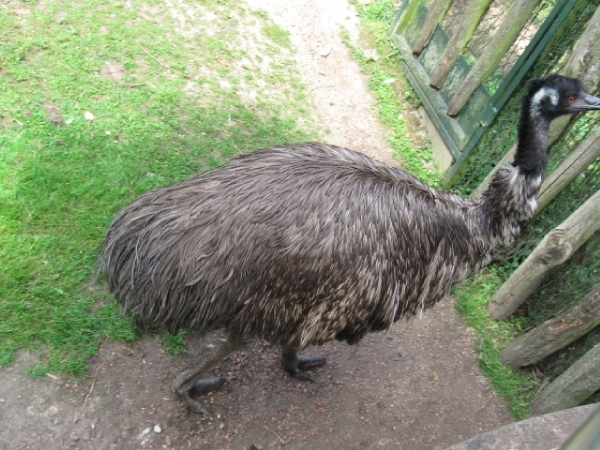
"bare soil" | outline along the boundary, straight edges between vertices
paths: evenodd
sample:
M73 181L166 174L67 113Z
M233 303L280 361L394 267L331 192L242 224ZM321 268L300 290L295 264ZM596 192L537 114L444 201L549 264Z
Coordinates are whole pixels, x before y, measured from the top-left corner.
M452 299L448 298L419 317L398 323L387 332L370 335L355 347L335 342L304 352L326 356L327 364L313 372L315 383L290 378L279 366L279 349L260 341L224 360L213 372L230 380L224 386L202 399L212 414L209 418L190 412L169 388L176 375L208 355L225 337L217 332L204 337L190 336L185 343L190 353L179 357L169 356L155 335L130 344L107 342L89 364L89 378L79 383L49 375L43 379L32 379L22 372L36 357L23 351L15 365L0 371L0 448L13 449L324 449L441 449L512 421L507 409L478 370L474 339L461 318L456 315ZM273 0L249 0L250 6L264 8L279 25L289 30L301 76L314 105L314 121L320 124L323 141L356 149L395 165L385 137L388 131L377 122L366 81L339 38L340 25L348 28L354 38L358 38L356 12L343 0L282 2Z

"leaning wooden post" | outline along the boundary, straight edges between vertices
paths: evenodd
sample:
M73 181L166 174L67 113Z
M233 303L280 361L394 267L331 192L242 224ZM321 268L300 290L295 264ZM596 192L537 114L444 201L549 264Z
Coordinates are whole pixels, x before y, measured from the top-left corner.
M516 368L537 363L547 356L565 347L590 331L600 324L600 285L597 285L581 300L572 307L555 318L547 321L523 335L515 339L506 347L501 356L502 362Z
M414 18L416 14L421 3L417 0L406 0L408 2L402 11L395 24L389 31L389 36L393 36L397 34L403 33Z
M530 416L540 415L573 407L578 406L595 392L600 389L600 343L589 351L571 366L553 382L535 396L531 404L529 411Z
M588 23L584 32L575 47L571 56L567 62L562 72L563 75L576 78L580 78L586 87L590 88L597 85L600 80L600 8L598 8ZM496 166L486 177L478 187L473 191L472 195L477 196L482 194L487 188L497 170L501 167L513 161L516 146L513 146ZM553 121L551 125L549 140L549 146L560 136L567 127L570 121L570 116L563 116ZM544 206L538 206L538 211L542 210ZM546 189L543 184L541 190L542 192Z
M453 35L445 48L444 52L430 77L430 85L440 89L443 85L451 69L465 47L472 37L483 16L489 7L491 0L471 0L457 30Z
M600 228L600 189L560 225L546 235L540 243L528 257L499 289L490 301L488 308L489 315L495 319L503 319L509 317L540 285L553 269L567 261L587 239Z
M427 16L419 34L412 48L413 53L419 55L423 50L429 41L437 25L442 22L450 7L453 1L454 0L433 0L429 6Z
M491 74L517 37L523 27L529 19L535 8L540 2L540 0L516 0L492 39L483 53L469 73L459 89L454 95L448 105L447 115L456 116L466 104L479 85Z
M591 164L600 156L600 128L598 128L563 161L559 167L554 170L542 185L537 200L538 205L536 213L540 211L544 208L565 188Z

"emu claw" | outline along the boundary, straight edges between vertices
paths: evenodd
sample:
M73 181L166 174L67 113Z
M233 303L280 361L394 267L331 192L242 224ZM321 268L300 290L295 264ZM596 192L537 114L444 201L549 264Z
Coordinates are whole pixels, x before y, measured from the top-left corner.
M226 379L222 377L211 377L213 378L199 379L188 391L182 391L180 387L174 388L174 390L182 399L187 406L194 412L209 416L211 414L204 408L200 402L192 398L192 394L197 395L204 394L219 387L225 383Z
M326 358L319 356L298 356L298 369L303 370L317 368L323 366L326 362Z
M324 357L316 356L297 356L294 358L289 358L283 357L282 362L283 368L294 377L300 379L314 382L314 379L303 370L306 370L316 368L322 366L326 363L326 359Z

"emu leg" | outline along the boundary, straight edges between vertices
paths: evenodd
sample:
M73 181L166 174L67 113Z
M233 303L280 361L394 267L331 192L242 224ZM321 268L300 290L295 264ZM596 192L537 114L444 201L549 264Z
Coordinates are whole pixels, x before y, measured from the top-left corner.
M192 393L197 394L204 393L217 388L225 382L225 378L219 377L214 377L203 379L200 378L205 372L231 353L240 349L245 345L244 340L240 337L231 333L226 342L206 360L202 363L190 369L186 370L176 377L173 384L172 389L175 393L179 395L189 408L196 412L208 415L210 414L202 407L201 403L191 397Z
M310 357L306 356L298 356L295 348L284 347L282 350L282 367L293 376L297 378L312 381L314 381L304 370L316 368L325 364L327 360L323 357L317 356Z

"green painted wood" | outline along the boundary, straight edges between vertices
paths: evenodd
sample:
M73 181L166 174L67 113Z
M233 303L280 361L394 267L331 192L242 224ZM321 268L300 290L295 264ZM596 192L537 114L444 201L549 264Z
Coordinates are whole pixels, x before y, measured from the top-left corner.
M412 56L412 51L409 44L406 41L403 36L396 34L392 39L399 51L402 57L401 68L406 75L411 85L421 100L425 109L454 157L460 156L460 151L457 144L465 140L466 137L454 119L449 118L445 113L445 103L439 94L431 89L427 83L427 76L420 62Z
M465 58L460 56L453 66L441 90L439 91L447 104L458 90L470 71L470 67Z
M419 35L414 44L412 49L415 54L419 55L428 43L437 26L444 20L444 18L453 2L453 0L431 0L428 4L428 11L427 16L420 31Z
M419 60L427 74L431 74L436 68L449 40L448 36L442 28L438 26L432 35L430 40L425 50L420 54Z
M439 62L435 70L430 76L430 84L438 89L442 87L454 64L472 37L478 25L489 6L492 0L471 0L461 21L461 25L458 27L459 31L453 35L446 47L444 54L440 57Z
M395 22L392 26L390 32L390 36L397 34L402 34L404 35L408 26L413 20L419 6L421 2L419 1L412 0L402 2L401 6L395 19Z
M447 113L451 116L455 116L459 114L479 85L484 82L497 66L517 37L519 33L541 0L516 0L507 14L506 18L502 23L494 35L492 39L463 83L448 105Z
M411 49L411 54L413 53L412 50L423 26L427 17L428 9L424 4L417 0L411 0L418 2L418 6L412 19L410 24L406 28L406 30L403 35L405 38Z
M484 118L489 121L489 115L495 113L495 110L490 106L491 98L486 89L481 86L479 86L471 96L465 107L457 119L459 125L465 134L469 138L482 128L488 126Z

